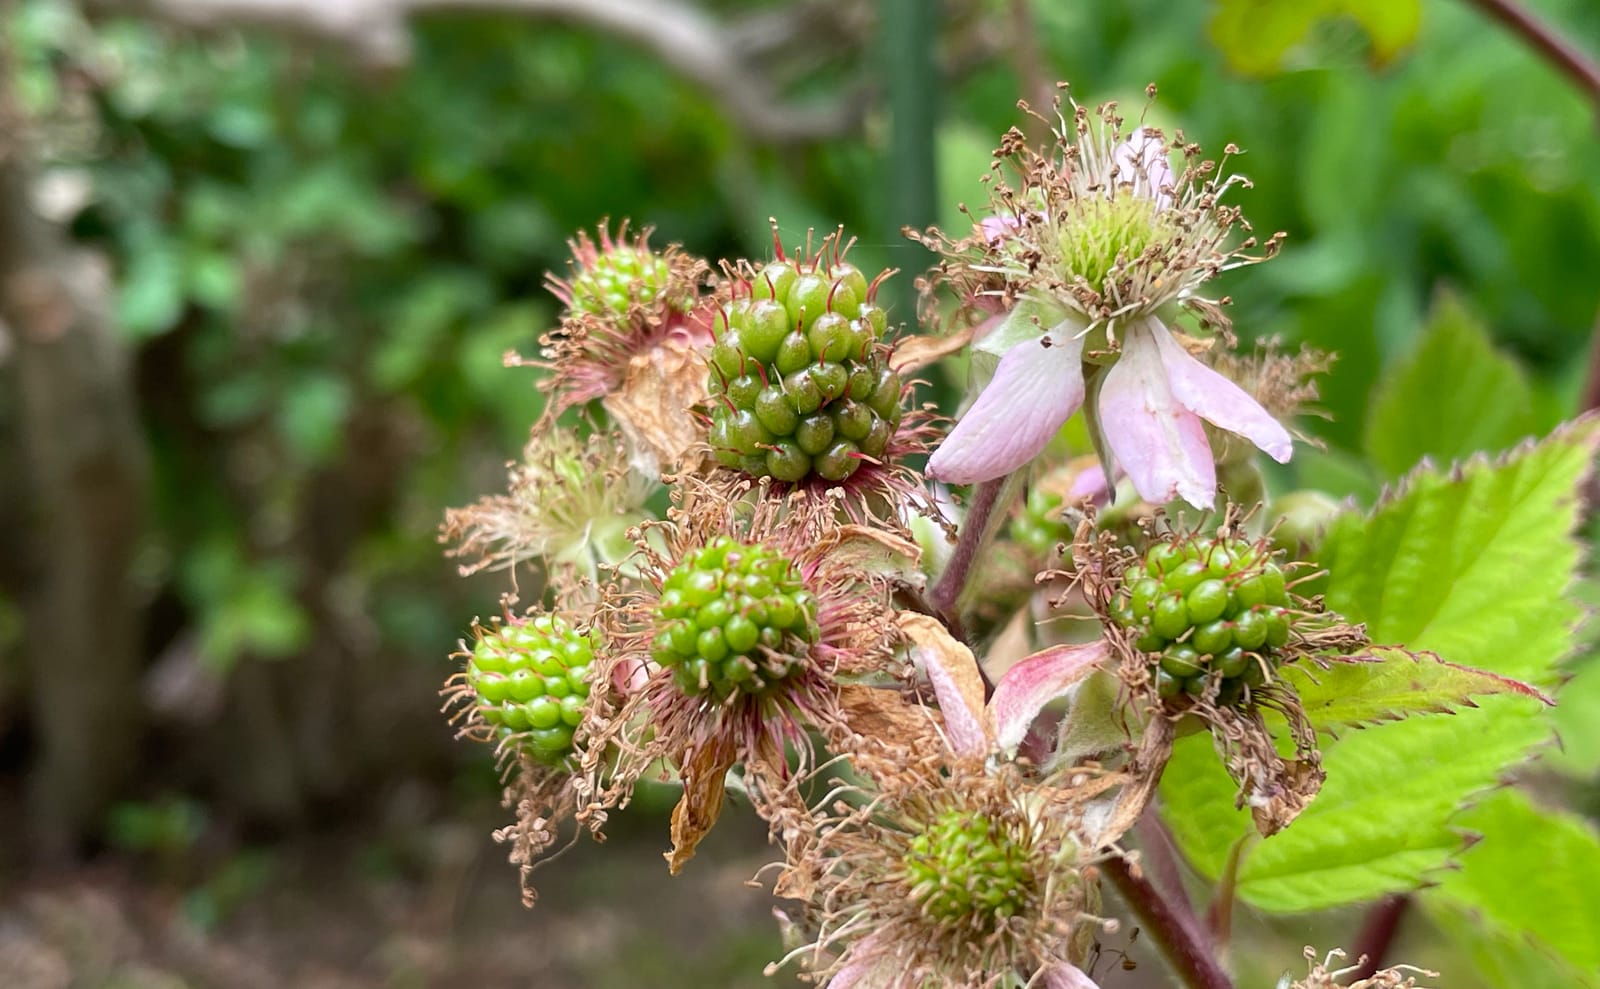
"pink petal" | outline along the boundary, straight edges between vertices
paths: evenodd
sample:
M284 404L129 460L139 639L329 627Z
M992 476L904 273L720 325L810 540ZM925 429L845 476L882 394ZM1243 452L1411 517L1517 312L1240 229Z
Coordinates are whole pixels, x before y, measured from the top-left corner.
M1042 973L1042 989L1099 989L1098 985L1089 976L1076 966L1064 961L1053 965Z
M1215 463L1200 419L1177 401L1169 387L1158 344L1147 327L1135 323L1125 335L1121 356L1106 374L1099 396L1099 426L1109 447L1142 499L1156 506L1179 498L1204 511L1214 506L1216 486Z
M1166 191L1174 188L1174 177L1163 142L1151 128L1140 128L1113 151L1113 161L1117 169L1117 183L1131 183L1134 192L1155 200L1159 209L1164 209L1172 204L1172 195ZM1140 178L1144 179L1144 187L1140 187Z
M1102 465L1095 463L1086 467L1076 475L1069 486L1065 499L1071 503L1090 502L1100 508L1109 502L1113 486L1108 479Z
M995 244L1015 234L1021 228L1021 222L1018 217L1009 215L997 215L982 219L979 224L980 231L986 242L990 244Z
M1082 366L1083 338L1046 335L1038 340L1016 344L1000 359L995 376L928 462L926 476L955 484L975 483L1007 475L1033 459L1047 444L1064 422L1081 407L1084 397Z
M1292 453L1292 439L1287 430L1247 393L1236 384L1187 353L1166 328L1152 321L1149 326L1160 352L1173 395L1183 406L1220 428L1243 436L1280 463L1288 462Z
M989 707L995 722L997 743L1008 753L1021 743L1033 721L1046 704L1059 697L1100 664L1108 655L1105 640L1097 640L1093 643L1055 646L1029 656L1011 667L996 685Z

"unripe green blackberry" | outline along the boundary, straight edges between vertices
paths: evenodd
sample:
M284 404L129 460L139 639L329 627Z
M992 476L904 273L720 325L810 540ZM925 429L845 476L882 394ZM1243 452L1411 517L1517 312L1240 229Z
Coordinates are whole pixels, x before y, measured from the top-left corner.
M764 693L800 670L819 635L816 597L806 590L794 562L766 546L745 544L722 535L689 555L667 576L654 612L658 631L652 643L652 656L657 663L672 670L677 687L686 693L728 698L736 691L752 694Z
M1051 554L1059 544L1072 541L1072 530L1062 518L1062 508L1066 499L1062 493L1035 486L1029 492L1022 512L1012 522L1012 536L1035 554L1042 556Z
M467 681L477 698L477 711L485 721L505 734L517 734L525 740L528 751L546 762L556 762L571 754L574 729L579 725L590 690L589 674L594 658L592 638L574 631L561 617L545 614L524 622L509 624L483 634L474 647L466 668Z
M650 307L667 287L671 273L670 265L666 258L641 244L619 242L609 250L599 254L579 271L571 284L571 310L576 313L626 316L632 303Z
M889 365L881 338L887 327L887 313L874 302L876 286L850 263L779 260L748 276L743 286L749 290L727 305L716 319L717 341L710 353L709 389L713 406L710 442L719 463L757 477L768 476L793 484L813 476L842 483L857 470L863 456L881 460L901 419L901 378Z
M1158 694L1168 700L1201 695L1213 679L1220 679L1218 702L1231 705L1242 700L1245 687L1260 687L1281 660L1296 615L1282 570L1263 549L1245 540L1220 537L1154 545L1142 561L1125 572L1123 589L1114 603L1114 619L1136 634L1135 647L1151 655Z
M968 921L977 919L988 922L1016 915L1027 906L1031 875L1026 850L987 816L967 810L951 810L943 814L909 842L903 861L906 879L913 897L927 915L948 921Z

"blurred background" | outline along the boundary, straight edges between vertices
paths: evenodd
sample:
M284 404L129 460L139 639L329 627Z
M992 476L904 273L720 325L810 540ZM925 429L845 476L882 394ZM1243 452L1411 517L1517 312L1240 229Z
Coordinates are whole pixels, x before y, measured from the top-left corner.
M1451 429L1495 449L1594 404L1590 349L1600 307L1600 163L1596 96L1477 0L1152 0L1063 3L1050 0L136 0L0 2L0 986L746 986L791 984L760 973L781 951L765 895L742 885L770 855L750 815L729 815L682 879L669 882L661 859L671 793L646 793L602 849L583 844L542 874L543 902L529 914L490 831L503 817L488 753L453 741L436 697L458 637L497 602L499 579L461 579L435 539L443 509L498 490L541 405L530 370L502 367L506 350L531 354L557 309L540 285L575 230L625 216L706 257L766 256L772 215L789 240L844 223L862 268L926 266L899 228L936 222L961 231L960 203L980 204L989 153L1024 97L1044 106L1063 78L1086 103L1117 98L1136 116L1151 80L1161 88L1150 118L1218 151L1231 140L1256 187L1236 197L1259 232L1289 233L1281 258L1229 277L1240 335L1309 343L1340 354L1313 430L1327 448L1299 452L1290 478L1367 502ZM1416 368L1423 343L1480 353L1492 368L1456 422L1373 409L1374 388ZM1582 810L1600 811L1600 680L1581 663L1563 698L1569 745L1543 772L1545 789ZM1262 985L1298 964L1300 945L1348 943L1361 917L1248 927ZM1583 51L1600 54L1600 6L1589 0L1528 0L1533 14ZM1446 951L1418 917L1395 956L1424 960ZM1155 965L1125 973L1108 957L1105 986L1161 985ZM910 320L911 273L900 275L897 318ZM1449 986L1473 986L1455 958Z

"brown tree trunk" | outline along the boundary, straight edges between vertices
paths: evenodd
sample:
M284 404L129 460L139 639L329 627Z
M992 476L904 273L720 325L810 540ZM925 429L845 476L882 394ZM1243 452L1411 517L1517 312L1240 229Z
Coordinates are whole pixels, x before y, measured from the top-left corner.
M20 597L26 628L22 652L26 656L35 756L29 783L31 845L38 855L58 857L74 853L133 767L142 714L139 686L141 594L130 579L130 567L144 522L147 464L128 375L127 356L107 311L109 285L102 269L32 208L31 180L14 115L6 114L6 144L0 148L0 316L15 337L9 376L15 383L21 454L20 477L13 479L22 492L26 554Z

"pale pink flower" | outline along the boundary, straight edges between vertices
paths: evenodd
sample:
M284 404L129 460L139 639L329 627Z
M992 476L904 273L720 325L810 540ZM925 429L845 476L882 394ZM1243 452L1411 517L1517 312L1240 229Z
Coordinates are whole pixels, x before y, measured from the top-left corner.
M1226 185L1198 180L1210 170L1192 165L1175 177L1165 140L1152 128L1140 128L1124 139L1087 125L1080 114L1076 141L1065 145L1071 169L1032 163L1023 188L1048 207L1023 222L1001 214L983 222L982 231L990 266L973 265L977 272L1001 271L1024 286L1022 308L979 346L1000 358L993 377L927 464L928 476L956 485L983 482L1017 471L1042 452L1061 426L1084 405L1091 382L1099 387L1092 423L1143 499L1156 505L1179 498L1201 508L1211 508L1216 494L1216 465L1201 420L1243 436L1281 463L1293 451L1289 434L1246 392L1184 351L1164 322L1178 308L1192 309L1211 325L1227 326L1216 302L1200 294L1201 285L1228 267L1260 260L1222 246L1231 227L1242 222L1235 211L1215 204ZM1034 259L1014 271L1007 267L1013 255ZM1018 252L1007 235L1034 246Z

